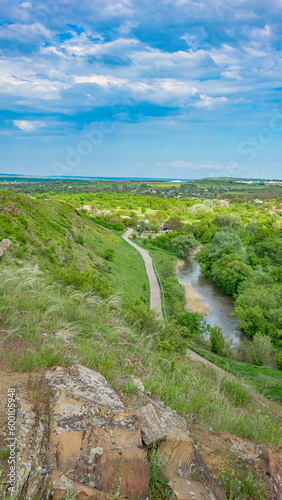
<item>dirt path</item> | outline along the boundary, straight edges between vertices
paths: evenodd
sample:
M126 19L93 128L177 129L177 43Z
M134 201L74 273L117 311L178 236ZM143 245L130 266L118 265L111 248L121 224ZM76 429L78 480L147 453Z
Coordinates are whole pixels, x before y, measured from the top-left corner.
M221 368L214 364L208 360L202 357L193 351L192 351L188 349L187 352L187 353L189 357L192 361L200 362L206 365L207 366L209 366L216 370L218 372L224 374L222 375L227 375L231 377L233 377L232 376Z
M161 294L159 284L153 267L152 260L151 256L150 256L148 251L140 247L136 244L132 242L129 238L133 231L130 227L122 236L123 239L137 250L141 255L145 263L146 271L148 276L150 287L150 309L155 309L162 317L162 307Z

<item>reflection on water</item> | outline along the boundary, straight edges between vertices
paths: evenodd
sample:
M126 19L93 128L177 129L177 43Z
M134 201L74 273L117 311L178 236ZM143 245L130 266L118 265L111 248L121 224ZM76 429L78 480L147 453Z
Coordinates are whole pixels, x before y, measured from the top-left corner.
M185 265L178 271L177 276L179 283L183 285L190 285L199 295L204 302L209 306L211 310L205 317L207 323L213 326L216 324L222 328L227 341L233 340L233 345L238 346L243 337L238 328L239 320L229 315L234 311L234 299L218 289L214 283L208 278L201 277L200 264L190 258Z

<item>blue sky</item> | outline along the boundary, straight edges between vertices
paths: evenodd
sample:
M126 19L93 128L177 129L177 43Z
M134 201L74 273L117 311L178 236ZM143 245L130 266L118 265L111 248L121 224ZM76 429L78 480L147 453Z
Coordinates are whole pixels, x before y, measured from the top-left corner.
M2 119L0 123L1 173L49 175L125 176L181 178L195 178L211 176L282 178L282 157L281 150L282 128L281 83L282 69L282 0L267 2L259 0L159 0L153 3L146 0L63 0L11 1L0 0L0 92Z

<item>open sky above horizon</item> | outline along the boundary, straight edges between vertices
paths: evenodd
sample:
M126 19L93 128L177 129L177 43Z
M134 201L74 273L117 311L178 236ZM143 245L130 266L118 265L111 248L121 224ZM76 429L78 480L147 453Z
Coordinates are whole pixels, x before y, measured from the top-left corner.
M145 0L70 0L0 1L0 93L2 116L0 127L1 172L28 175L41 175L194 178L220 176L267 178L282 178L282 110L281 106L282 74L282 0L274 0L268 3L258 0L162 0L152 3Z

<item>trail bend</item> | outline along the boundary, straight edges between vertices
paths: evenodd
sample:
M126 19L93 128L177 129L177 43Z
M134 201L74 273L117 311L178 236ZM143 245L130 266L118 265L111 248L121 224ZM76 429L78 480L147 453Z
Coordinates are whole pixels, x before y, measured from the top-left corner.
M132 233L134 229L130 228L122 235L123 239L137 250L141 255L145 264L146 271L148 276L150 288L150 309L157 310L158 314L162 317L163 316L162 309L162 305L161 294L159 284L154 270L153 265L152 259L148 251L140 247L129 239L129 237Z

